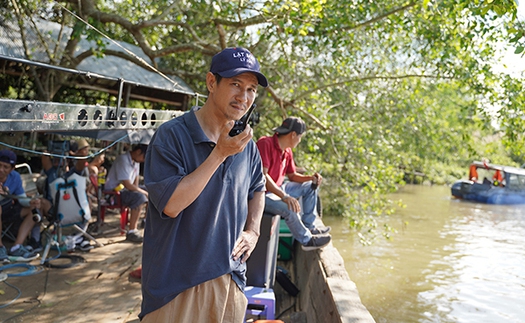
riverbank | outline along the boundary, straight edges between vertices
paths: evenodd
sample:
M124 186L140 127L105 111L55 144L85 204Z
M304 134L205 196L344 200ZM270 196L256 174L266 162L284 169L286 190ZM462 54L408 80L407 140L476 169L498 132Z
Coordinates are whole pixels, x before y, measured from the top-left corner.
M337 323L375 323L374 318L362 303L356 285L350 278L345 266L344 260L339 252L332 243L317 251L304 251L295 241L292 261L278 261L278 266L284 267L291 275L291 280L300 289L296 297L291 296L276 282L275 286L276 300L277 298L276 314L290 312L280 318L286 323L304 323L308 322Z
M332 244L316 252L306 252L296 245L295 252L295 259L293 264L296 275L297 284L301 291L297 297L296 312L303 312L308 318L307 322L340 323L346 322L359 323L374 323L375 321L369 312L362 303L355 283L351 281L344 265L344 261L336 248Z

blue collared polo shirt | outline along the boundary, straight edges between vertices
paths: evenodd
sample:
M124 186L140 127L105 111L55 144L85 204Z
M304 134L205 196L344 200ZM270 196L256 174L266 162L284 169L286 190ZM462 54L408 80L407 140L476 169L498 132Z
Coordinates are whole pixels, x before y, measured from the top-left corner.
M204 162L214 148L215 143L209 140L202 130L193 109L183 115L165 123L158 128L150 143L146 156L144 172L145 184L149 193L149 201L143 248L142 269L142 284L143 300L140 318L166 304L183 291L197 285L229 273L242 290L245 285L246 279L245 275L246 265L234 260L231 255L234 245L244 228L248 211L248 202L253 196L254 192L266 190L260 155L254 142L250 141L243 152L229 157L221 164L197 199L185 209L175 218L170 218L162 212L176 187L183 177L191 173Z

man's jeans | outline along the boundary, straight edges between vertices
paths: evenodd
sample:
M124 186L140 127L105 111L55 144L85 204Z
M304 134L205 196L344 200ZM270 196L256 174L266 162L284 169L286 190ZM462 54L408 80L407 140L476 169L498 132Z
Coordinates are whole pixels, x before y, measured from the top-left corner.
M302 208L303 218L301 221L301 215L294 212L288 209L288 205L277 196L275 194L269 193L266 195L264 212L274 215L279 215L284 219L294 238L304 245L311 239L312 235L309 228L314 228L313 222L315 221L317 214L316 208L317 198L317 190L313 190L310 188L311 182L301 183L288 182L283 188L287 194L297 199L302 196ZM305 219L309 222L305 226Z
M272 193L267 193L265 200L265 205L264 212L273 215L280 215L285 221L294 239L296 239L300 243L304 245L311 239L312 235L310 231L305 227L301 220L300 215L288 209L287 204L281 200L278 196Z
M297 199L302 198L301 217L302 221L307 228L311 229L315 228L314 222L317 217L317 211L318 189L314 190L311 189L311 180L303 183L291 182L284 183L282 187L285 193Z

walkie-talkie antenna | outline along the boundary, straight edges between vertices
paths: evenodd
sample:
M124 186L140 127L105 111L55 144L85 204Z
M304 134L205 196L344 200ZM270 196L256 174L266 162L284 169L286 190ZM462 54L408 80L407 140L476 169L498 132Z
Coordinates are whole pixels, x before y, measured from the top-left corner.
M232 137L237 135L244 131L248 122L249 119L252 113L255 109L256 108L256 104L254 103L246 113L246 114L241 117L241 119L237 120L234 125L232 129L230 130L229 135Z

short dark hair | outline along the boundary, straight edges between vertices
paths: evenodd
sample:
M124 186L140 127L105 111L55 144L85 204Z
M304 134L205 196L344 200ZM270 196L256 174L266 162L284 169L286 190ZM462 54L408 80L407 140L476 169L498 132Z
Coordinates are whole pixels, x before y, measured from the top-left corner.
M220 75L216 73L212 74L215 76L217 84L219 84L222 79L222 75L221 77Z
M148 146L149 145L143 144L137 144L133 146L132 151L140 150L142 154L144 154L145 156Z

